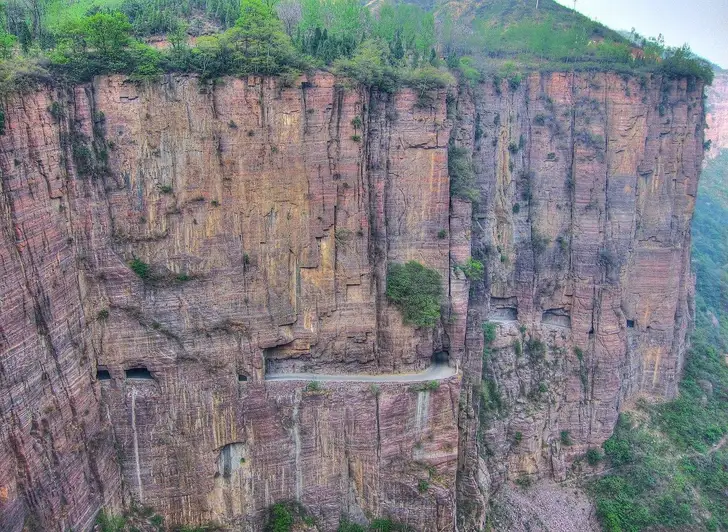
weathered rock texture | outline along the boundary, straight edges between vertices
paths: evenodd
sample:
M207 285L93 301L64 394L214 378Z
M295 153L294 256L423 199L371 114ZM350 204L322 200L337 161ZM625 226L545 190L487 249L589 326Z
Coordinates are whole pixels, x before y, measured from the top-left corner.
M706 153L706 157L716 157L721 149L728 149L728 71L721 71L716 73L713 83L707 90L708 110L706 114L706 123L708 127L705 133L706 140L711 141L711 147Z
M702 87L688 88L687 82L672 83L655 76L646 83L609 74L593 75L552 74L529 76L517 90L490 84L461 90L452 113L460 117L453 133L458 142L473 148L480 202L474 212L472 253L486 263L486 281L474 287L470 302L464 395L475 408L465 413L460 445L475 442L474 448L461 449L461 519L466 531L482 526L487 493L506 478L516 479L523 475L552 475L558 480L566 477L573 459L610 436L621 406L639 396L661 399L675 396L686 348L686 333L691 324L693 280L690 268L690 225L702 155ZM496 322L498 332L492 345L483 346L482 321Z
M435 96L424 108L410 90L393 95L337 87L329 74L319 74L289 89L272 79L228 80L209 86L179 75L142 87L113 76L71 91L45 89L5 101L6 133L0 138L3 232L0 260L1 360L0 530L87 528L100 506L151 505L172 523L214 522L259 531L269 504L297 498L317 516L320 530L335 530L341 513L357 520L386 515L422 530L477 530L483 523L489 494L506 479L528 474L565 478L573 458L609 437L621 405L642 394L658 399L675 395L691 316L689 228L702 153L701 90L653 78L644 85L615 76L532 75L516 90L487 84ZM407 326L385 297L387 263L416 260L440 272L446 289L442 322L432 332ZM436 355L464 370L434 390L394 384L326 383L321 391L302 382L264 381L265 372L388 373L420 370ZM449 200L448 141L472 148L480 202ZM486 279L471 285L456 266L469 260L471 252L486 264ZM496 340L484 352L482 322L497 322ZM125 371L136 369L152 378L127 380ZM574 445L563 445L562 431Z

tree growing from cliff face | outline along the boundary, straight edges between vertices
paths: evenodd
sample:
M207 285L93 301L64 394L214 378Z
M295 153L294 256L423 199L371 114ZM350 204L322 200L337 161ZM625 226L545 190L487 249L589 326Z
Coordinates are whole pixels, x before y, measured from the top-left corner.
M436 271L428 268L415 261L410 261L405 264L390 264L388 268L386 296L402 311L404 322L419 327L433 327L440 318L440 303L442 295L442 282L440 274Z

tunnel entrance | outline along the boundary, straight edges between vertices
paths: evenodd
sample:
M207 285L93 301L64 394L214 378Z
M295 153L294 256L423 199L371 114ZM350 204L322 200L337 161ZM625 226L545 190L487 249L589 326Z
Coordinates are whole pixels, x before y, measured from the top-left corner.
M126 379L134 379L149 380L153 380L153 376L147 368L143 367L137 367L125 370L125 375Z
M248 381L248 377L246 375L242 374L238 374L238 382L246 382Z
M627 328L634 328L635 326L635 321L633 320L628 319L627 318L626 323Z
M107 369L103 369L97 368L96 377L97 381L110 381L111 377L110 373Z
M447 351L434 352L432 358L432 364L449 364L449 352Z

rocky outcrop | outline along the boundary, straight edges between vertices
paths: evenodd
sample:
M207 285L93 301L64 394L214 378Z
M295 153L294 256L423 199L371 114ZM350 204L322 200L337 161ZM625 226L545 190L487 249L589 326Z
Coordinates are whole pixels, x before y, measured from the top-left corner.
M702 152L701 89L657 78L625 80L615 75L532 75L518 89L486 83L422 99L408 89L390 95L339 86L331 75L320 73L285 88L278 79L227 79L215 85L178 75L144 86L113 76L70 91L43 89L5 101L6 131L0 138L3 232L0 250L2 332L0 464L0 528L86 529L102 504L115 509L134 503L152 506L172 523L200 524L209 521L258 531L271 503L297 499L315 515L320 530L334 530L342 513L356 520L386 515L422 530L474 530L483 525L488 495L507 479L527 474L565 478L573 459L609 436L621 406L641 395L657 399L675 395L692 311L689 228ZM417 260L440 273L445 288L441 323L431 331L407 325L385 296L387 263ZM462 371L438 384L378 384L265 380L266 373L395 373L422 370L436 357ZM473 150L478 203L450 198L446 151L450 141ZM459 268L472 255L486 265L486 278L471 283ZM484 346L483 322L494 322L495 339Z
M3 528L16 529L29 514L47 526L68 506L74 510L65 524L82 528L107 496L118 503L127 494L140 504L153 506L174 522L261 523L265 509L275 501L295 498L317 510L330 527L342 515L390 515L427 526L452 527L456 449L458 379L436 392L413 392L402 386L382 385L381 394L342 385L336 393L308 396L301 388L263 382L265 371L382 372L414 371L429 365L434 351L455 350L464 343L464 328L456 318L433 333L408 327L384 296L387 262L417 260L449 278L449 234L449 189L444 94L435 107L418 108L414 94L380 95L335 86L331 75L319 75L293 88L282 88L277 80L227 80L225 84L205 86L193 78L167 77L163 83L143 88L120 78L105 78L67 94L42 91L12 100L7 107L8 131L3 139L3 187L7 229L3 250L4 334L11 349L2 364L8 390L3 439L14 443L7 455ZM17 476L23 468L31 475L56 468L40 466L55 451L84 482ZM467 307L467 282L455 278L454 306ZM245 466L219 468L222 454L245 458ZM68 443L61 434L84 421L93 433L76 432ZM32 492L56 483L66 486L57 495ZM432 488L418 491L418 474L430 474ZM456 230L464 256L470 256L467 235ZM53 405L64 412L40 426ZM100 451L82 449L97 439ZM37 419L12 419L36 411Z
M477 451L460 458L470 506L460 509L468 530L482 525L487 492L506 478L552 475L558 480L565 478L574 459L610 436L620 408L640 397L658 400L675 396L686 349L686 333L691 324L693 281L690 269L690 225L702 155L702 88L655 78L649 80L627 79L611 74L577 75L556 73L529 76L519 88L489 85L461 89L454 113L459 117L454 134L458 142L473 149L480 201L474 212L472 254L486 263L486 280L475 288L470 301L471 320L467 345L472 346L467 371L472 392L464 392L473 407L460 442L481 436ZM481 324L489 321L497 330L494 342L484 346ZM474 491L483 493L478 506Z
M716 72L714 80L711 86L707 88L707 99L708 103L706 115L706 120L707 128L705 134L705 139L711 142L710 150L706 151L706 157L711 158L717 156L720 150L724 149L728 149L728 71L720 71Z

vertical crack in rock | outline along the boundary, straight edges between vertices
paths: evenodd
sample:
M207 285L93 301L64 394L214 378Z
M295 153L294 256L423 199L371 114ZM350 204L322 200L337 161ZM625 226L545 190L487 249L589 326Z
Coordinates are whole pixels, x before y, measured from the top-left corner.
M489 496L505 482L530 474L565 479L574 459L609 437L620 407L642 392L658 399L675 395L691 313L689 226L700 159L700 89L649 77L643 90L632 79L628 96L618 76L571 73L529 74L516 89L507 83L459 87L454 114L441 91L429 111L417 107L417 94L406 88L394 94L340 87L330 73L306 74L306 86L287 88L274 78L231 79L202 94L194 77L173 75L142 89L114 75L58 96L44 90L6 100L6 134L0 137L2 238L0 254L4 399L0 399L0 459L12 466L0 472L1 529L18 529L28 517L50 529L60 514L65 528L83 529L105 500L116 511L132 494L174 523L197 524L209 520L256 530L273 502L293 499L318 505L322 526L335 530L342 512L392 517L424 532L441 529L473 530L485 527ZM407 325L386 299L386 263L417 260L441 273L451 313L433 333ZM266 372L307 371L325 373L416 371L443 353L462 373L446 384L452 391L413 392L401 384L382 384L381 396L364 384L326 382L320 392L304 390L305 382L263 380ZM439 145L447 136L472 153L479 204L448 197L447 147ZM412 475L392 466L392 458L420 444L418 455L437 458L438 485L421 494L411 488ZM121 382L124 369L144 366L161 377L153 390ZM451 268L472 258L484 262L486 278L469 282ZM225 454L216 480L216 453L230 443L245 441L246 463ZM620 266L612 276L598 259L608 245ZM665 118L652 111L666 98L675 111ZM136 258L150 268L146 277L128 266ZM110 382L93 379L97 366L109 369ZM84 147L95 171L82 174ZM483 323L491 320L495 330L486 345ZM92 140L74 146L74 132ZM22 403L33 413L25 418L16 411ZM568 432L574 445L563 445L561 432ZM49 467L77 476L52 475Z

